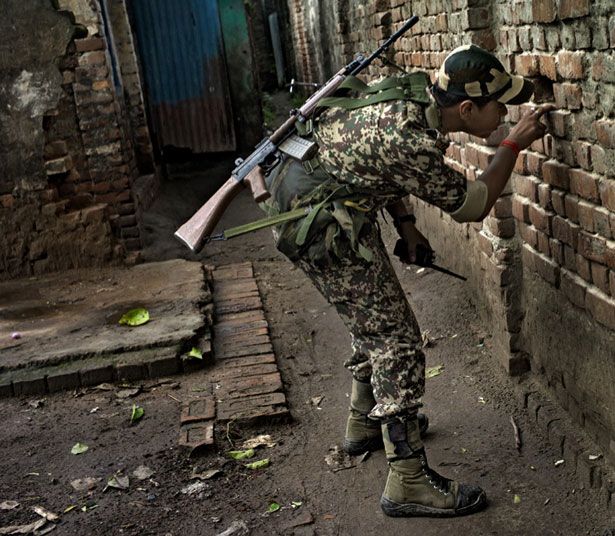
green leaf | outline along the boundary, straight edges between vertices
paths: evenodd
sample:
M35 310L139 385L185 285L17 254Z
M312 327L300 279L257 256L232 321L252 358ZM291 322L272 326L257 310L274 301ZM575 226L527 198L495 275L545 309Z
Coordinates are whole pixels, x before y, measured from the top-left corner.
M133 404L132 408L131 419L130 417L131 423L134 423L138 421L143 417L144 413L144 409L141 407L135 404Z
M237 460L241 460L249 458L252 458L255 454L255 453L254 449L249 449L245 450L236 450L230 451L227 453L230 458Z
M203 359L203 356L202 351L195 347L193 347L187 355L191 358L202 359Z
M513 503L516 504L520 504L521 502L521 496L517 494L514 495Z
M123 325L134 326L138 326L147 323L150 319L149 313L146 309L142 308L137 308L128 311L119 319L119 324Z
M291 507L294 509L298 508L303 505L302 501L292 501L291 503Z
M269 466L270 462L269 458L265 458L265 459L253 462L245 465L246 468L254 470L266 468Z
M272 513L277 511L280 510L281 506L281 505L275 502L272 502L269 506L267 511L268 513Z
M430 367L426 369L425 376L427 378L431 378L440 375L444 370L444 365L438 365L434 367Z
M77 455L85 453L89 448L86 444L81 443L77 442L71 449L71 453L75 455Z

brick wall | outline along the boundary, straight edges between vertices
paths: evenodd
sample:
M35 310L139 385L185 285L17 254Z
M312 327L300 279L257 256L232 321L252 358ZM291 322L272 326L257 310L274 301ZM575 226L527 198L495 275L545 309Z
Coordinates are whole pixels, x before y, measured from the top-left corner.
M153 162L142 108L125 102L120 80L113 72L109 52L109 25L104 25L98 1L76 0L59 0L57 10L41 0L37 0L30 6L32 14L12 0L6 9L14 9L12 30L17 31L21 28L29 38L16 38L10 42L19 49L3 56L6 85L13 88L7 106L13 108L23 102L26 118L14 112L3 115L3 138L10 158L5 158L0 189L0 226L12 230L0 238L0 277L5 278L77 267L94 266L125 260L135 262L140 248L139 213L134 194L135 180L139 174L138 163L150 158L150 171ZM131 98L137 93L134 89L126 95Z
M520 155L511 181L488 217L481 223L458 225L437 209L414 200L419 222L443 262L468 275L468 282L473 288L496 354L510 374L523 372L530 365L561 403L615 461L615 368L613 364L615 341L615 107L615 6L607 0L524 0L520 1L450 0L377 0L367 3L349 0L327 3L327 16L337 23L338 35L315 43L305 43L310 18L305 15L312 1L288 0L298 28L294 51L304 72L317 72L318 67L309 63L309 47L322 48L347 63L357 51L367 52L398 28L412 13L420 16L419 24L397 43L389 58L405 68L427 70L432 76L450 49L471 42L493 51L510 71L532 78L536 85L535 102L555 102L559 109L549 117L549 133ZM484 170L509 127L503 126L486 141L462 133L452 134L447 163L473 180ZM528 106L509 106L508 125L515 123ZM378 64L369 68L368 77L394 73L395 69Z

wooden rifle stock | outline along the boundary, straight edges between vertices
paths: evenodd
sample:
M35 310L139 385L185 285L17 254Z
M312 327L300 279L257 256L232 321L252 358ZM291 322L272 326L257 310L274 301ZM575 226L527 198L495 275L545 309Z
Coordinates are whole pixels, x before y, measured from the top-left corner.
M222 216L232 201L244 188L246 182L250 185L254 198L257 202L267 199L270 195L266 188L263 170L257 165L245 178L243 183L233 178L228 179L216 193L185 223L175 232L175 236L185 244L194 252L198 252L204 244L206 238L210 236Z

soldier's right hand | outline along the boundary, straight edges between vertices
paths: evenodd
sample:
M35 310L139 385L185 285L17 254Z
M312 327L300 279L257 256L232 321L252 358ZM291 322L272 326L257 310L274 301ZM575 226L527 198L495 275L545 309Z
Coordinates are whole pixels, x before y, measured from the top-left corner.
M534 141L544 136L546 132L547 128L545 124L540 121L543 115L555 110L555 106L551 104L544 104L546 105L537 106L524 115L519 121L511 130L507 138L517 144L520 150L523 150L530 146Z

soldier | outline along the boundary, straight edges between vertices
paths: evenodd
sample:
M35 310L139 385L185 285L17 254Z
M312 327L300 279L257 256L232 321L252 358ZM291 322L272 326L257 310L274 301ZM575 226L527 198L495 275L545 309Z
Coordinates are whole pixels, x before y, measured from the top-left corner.
M408 194L440 208L458 222L480 221L488 214L507 183L519 152L544 135L545 129L539 118L553 107L539 106L520 119L496 152L490 164L476 181L467 181L465 176L444 164L445 134L462 131L485 139L496 129L507 112L506 105L528 102L534 90L531 81L509 74L495 56L474 45L458 47L444 61L431 88L425 73L415 73L397 78L388 78L369 86L356 79L347 80L345 96L323 100L325 108L308 133L319 145L318 157L305 165L288 159L269 179L273 199L267 211L277 213L308 205L313 208L306 218L284 224L276 230L277 246L308 275L310 279L341 317L351 334L353 354L345 364L353 376L350 411L343 448L352 455L384 447L390 470L381 501L382 510L389 516L453 516L473 513L486 506L486 496L482 488L446 479L429 467L420 434L427 428L427 418L418 412L424 392L425 363L419 326L393 270L380 235L376 219L378 210L386 207L407 247L407 257L413 262L418 244L430 248L427 239L414 227L415 219L403 200Z

